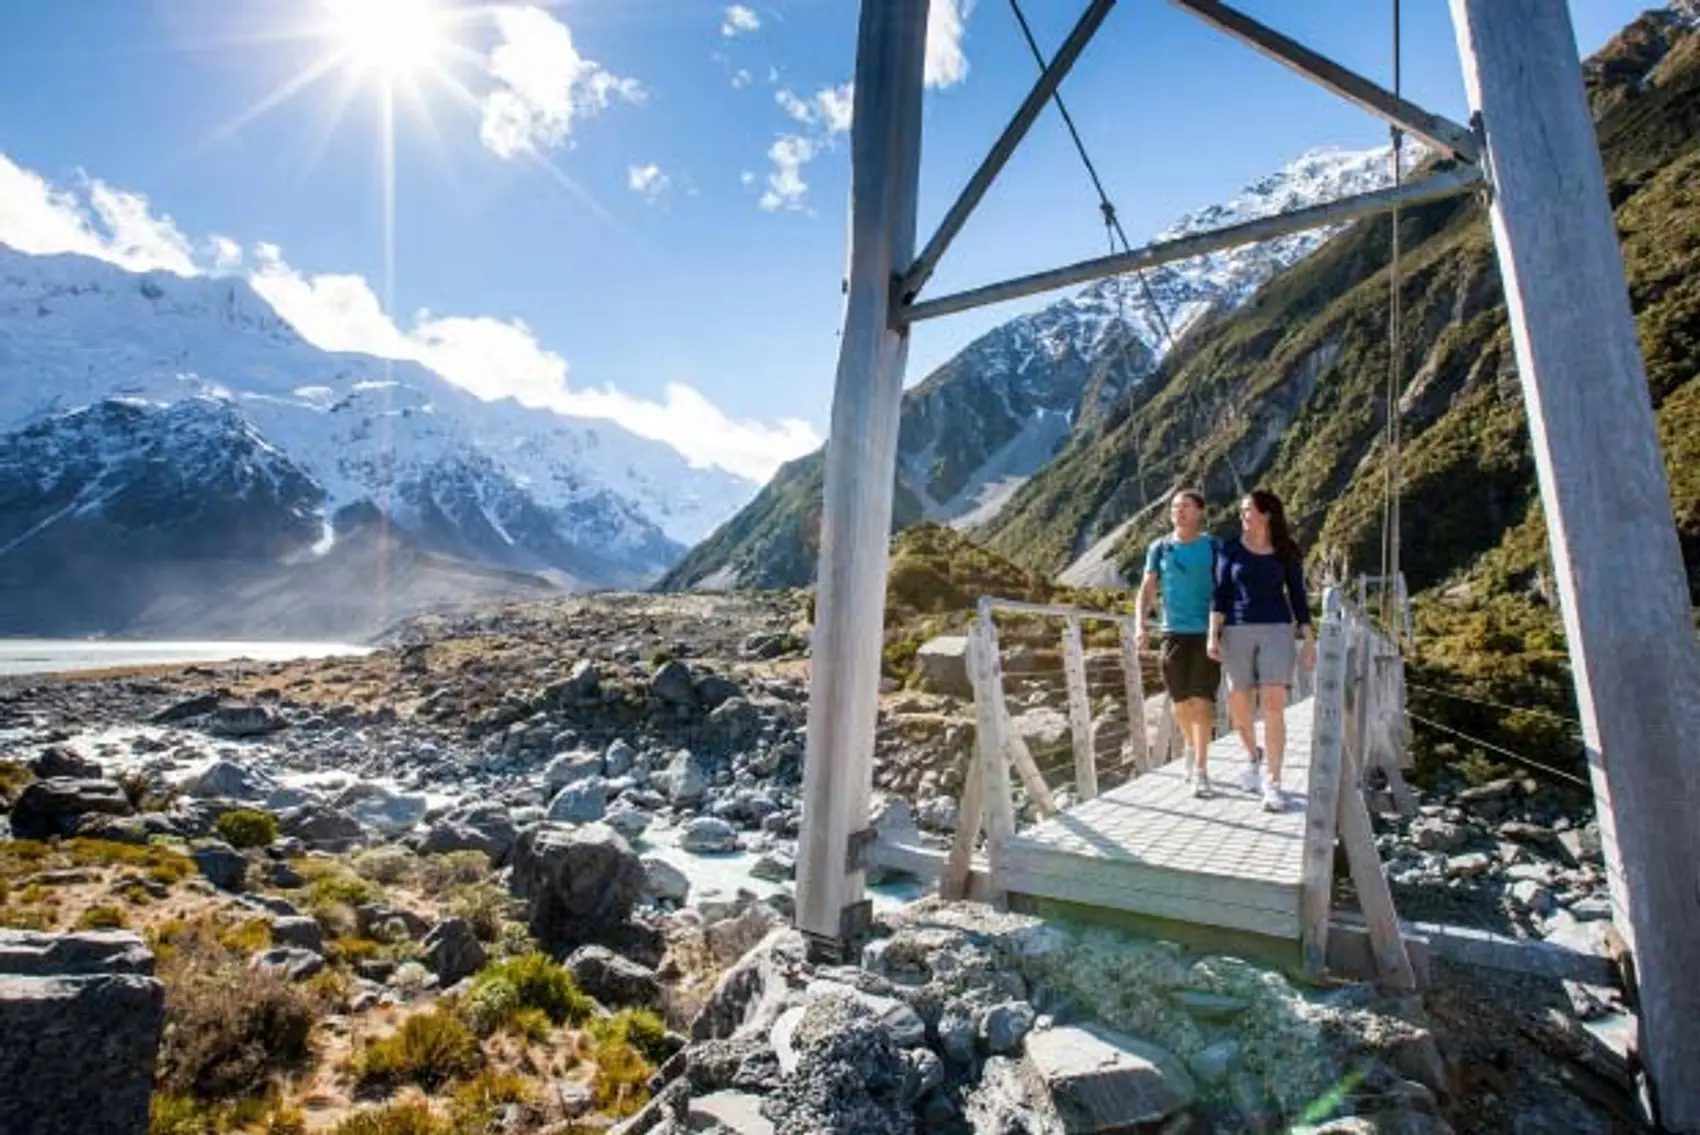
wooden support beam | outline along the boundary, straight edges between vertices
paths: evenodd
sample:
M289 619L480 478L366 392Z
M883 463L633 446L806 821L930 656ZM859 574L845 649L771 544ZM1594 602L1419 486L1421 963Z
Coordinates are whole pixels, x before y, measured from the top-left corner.
M827 453L812 651L802 816L798 855L795 925L820 944L845 946L867 916L863 872L848 869L851 834L867 828L878 699L885 586L900 405L909 337L891 320L892 281L911 263L914 241L928 0L866 0L861 7L854 96L849 279Z
M1469 102L1484 118L1494 193L1490 214L1538 478L1618 926L1635 952L1648 1071L1661 1121L1670 1130L1700 1132L1700 773L1693 744L1700 733L1700 650L1695 641L1687 582L1600 155L1566 0L1451 0Z
M1469 129L1440 115L1433 114L1218 0L1171 0L1175 4L1308 79L1390 123L1467 162L1477 162L1480 148Z
M984 767L984 746L978 743L970 762L958 807L956 825L947 865L939 888L942 898L956 900L966 896L974 850L983 825L985 790Z
M1306 969L1321 974L1326 967L1328 926L1343 763L1347 633L1344 608L1338 589L1329 588L1324 597L1324 616L1318 631L1317 670L1300 905L1301 948Z
M1474 166L1464 166L1389 189L1375 191L1170 240L928 300L911 303L898 312L899 317L910 324L1102 278L1120 275L1239 246L1258 243L1285 235L1420 205L1473 191L1483 183L1482 173Z
M1015 832L1015 823L1006 734L1008 717L1003 698L1001 666L994 627L989 612L982 607L972 626L969 644L969 664L973 667L976 698L977 744L981 762L982 794L988 857L995 886L1000 874L1004 844Z
M1362 794L1355 784L1357 768L1353 767L1339 798L1338 826L1358 900L1370 937L1380 984L1393 991L1409 992L1417 989L1417 983L1401 932L1388 881L1375 844L1371 819Z
M1091 732L1091 717L1080 622L1077 617L1067 618L1062 636L1062 648L1071 739L1075 768L1075 790L1077 799L1083 801L1095 798L1099 794Z
M903 303L912 302L936 269L943 256L1012 154L1114 6L1115 0L1092 0L1051 62L1045 69L983 161L948 211L939 228L904 275L897 288Z
M1151 757L1151 746L1146 723L1143 672L1136 645L1136 632L1133 622L1124 622L1119 628L1119 642L1133 762L1136 773L1142 774L1154 767Z

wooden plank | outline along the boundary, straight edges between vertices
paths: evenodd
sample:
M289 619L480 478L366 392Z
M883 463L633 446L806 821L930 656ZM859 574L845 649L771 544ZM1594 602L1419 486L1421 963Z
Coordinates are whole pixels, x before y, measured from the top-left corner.
M1483 183L1482 173L1474 166L1466 166L1406 183L1402 186L1360 194L1235 225L1157 242L1138 248L910 304L898 313L909 324L1112 276L1126 274L1235 247L1436 201L1473 191Z
M1153 895L1297 915L1299 890L1295 882L1277 882L1220 872L1187 871L1151 866L1130 860L1109 858L1085 858L1031 844L1017 836L1006 845L1002 871L1018 870L1027 875L1048 877L1063 891L1088 879L1118 893Z
M913 264L903 273L898 292L910 303L933 274L943 256L1012 154L1114 6L1115 0L1092 0L1055 56L1034 85L945 216L940 225Z
M1146 725L1143 672L1136 644L1137 630L1132 622L1124 622L1119 628L1119 644L1123 674L1129 733L1132 746L1133 764L1136 774L1145 773L1153 767L1151 756L1151 744Z
M941 882L941 896L948 899L959 899L965 896L974 851L984 821L984 745L977 739L975 754L971 758L958 808L957 823L946 869Z
M979 600L979 605L994 612L1001 611L1012 613L1113 622L1131 626L1137 622L1136 616L1118 612L1110 612L1052 604L1046 604L995 597L986 597Z
M1090 800L1098 795L1095 755L1091 737L1091 716L1088 698L1080 622L1072 616L1066 620L1062 638L1062 649L1067 690L1067 705L1075 767L1075 789L1078 800Z
M1012 862L997 871L998 886L1005 892L1044 897L1204 925L1226 927L1279 938L1297 938L1298 920L1296 913L1215 902L1197 894L1132 891L1102 877L1098 872L1078 873L1073 876L1058 876L1029 871L1024 863Z
M863 872L847 870L850 838L867 827L878 704L886 573L900 405L909 335L892 320L891 280L912 262L919 167L920 123L928 2L902 4L864 3L860 15L852 128L849 278L826 460L798 860L795 925L822 942L844 942L847 914L863 902Z
M1495 189L1490 214L1547 527L1556 583L1597 803L1604 855L1619 926L1635 952L1648 1072L1667 1128L1700 1131L1700 923L1700 779L1695 770L1693 740L1700 732L1700 652L1692 628L1688 587L1607 188L1565 0L1451 0L1468 96L1489 131L1488 162Z
M1463 161L1474 162L1478 157L1478 145L1467 127L1424 109L1217 0L1171 0L1177 4L1268 57L1391 124L1427 141L1437 150L1449 152Z
M1018 774L1035 808L1041 817L1048 819L1058 814L1056 803L1027 744L1008 719L1006 709L1005 726L1005 740L1008 758Z
M1001 668L994 624L988 612L982 611L974 621L970 642L970 660L977 670L976 714L978 735L984 740L981 750L984 809L989 862L996 877L1004 844L1015 832L1013 798L1009 776L1007 731L1009 720L1003 694Z
M1389 989L1404 992L1414 991L1417 983L1401 932L1389 885L1375 845L1371 820L1361 792L1348 785L1339 795L1339 832L1347 857L1354 886L1369 934L1381 984Z
M1309 767L1301 896L1302 948L1306 967L1319 974L1325 968L1335 839L1341 789L1347 649L1344 606L1337 588L1329 588L1324 597L1324 615L1319 632L1316 687Z

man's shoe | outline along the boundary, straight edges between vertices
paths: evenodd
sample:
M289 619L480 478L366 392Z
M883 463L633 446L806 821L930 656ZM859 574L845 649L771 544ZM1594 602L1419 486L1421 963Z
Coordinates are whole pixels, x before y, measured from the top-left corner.
M1263 766L1263 750L1259 747L1248 763L1246 768L1241 777L1240 784L1243 789L1251 793L1256 794L1262 790L1263 784L1262 770Z
M1284 794L1278 784L1272 781L1264 784L1262 791L1262 805L1265 811L1278 813L1284 811L1286 807L1286 802Z

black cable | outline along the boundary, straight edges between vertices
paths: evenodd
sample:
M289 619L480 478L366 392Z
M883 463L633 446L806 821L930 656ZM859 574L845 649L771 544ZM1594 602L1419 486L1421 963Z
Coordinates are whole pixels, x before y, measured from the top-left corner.
M1453 728L1406 710L1406 716L1413 721L1448 734L1535 770L1578 785L1584 788L1592 788L1591 783L1587 779L1536 761L1487 741L1471 736Z

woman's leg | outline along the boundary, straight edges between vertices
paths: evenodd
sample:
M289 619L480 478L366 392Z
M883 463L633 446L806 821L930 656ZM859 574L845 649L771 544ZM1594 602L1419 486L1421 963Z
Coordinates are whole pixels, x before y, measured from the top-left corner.
M1258 688L1264 712L1265 745L1267 757L1267 783L1278 785L1284 760L1285 734L1284 712L1288 701L1288 688L1284 685L1263 685Z
M1257 749L1257 741L1253 716L1255 688L1233 688L1229 695L1229 710L1232 723L1242 742L1248 759L1254 759Z

